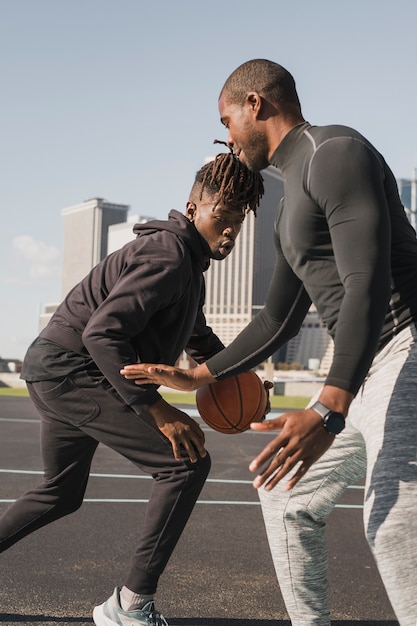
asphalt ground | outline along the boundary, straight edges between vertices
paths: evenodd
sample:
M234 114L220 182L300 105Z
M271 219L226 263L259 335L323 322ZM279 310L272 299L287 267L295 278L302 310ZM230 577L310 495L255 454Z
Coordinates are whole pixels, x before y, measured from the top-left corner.
M276 580L269 552L256 490L251 485L252 475L246 467L271 435L251 432L238 435L222 435L204 427L207 447L213 457L211 473L184 533L160 582L156 605L173 626L290 626ZM0 622L12 626L26 624L41 626L84 626L92 624L91 613L94 606L101 603L111 595L115 586L123 584L129 561L143 517L151 481L138 473L135 467L109 449L99 445L94 461L84 504L79 511L36 532L0 555ZM333 624L337 626L397 626L396 621L363 535L362 512L363 487L358 485L348 490L328 520L329 564ZM38 483L42 474L38 442L39 420L29 398L0 397L0 514L20 495Z

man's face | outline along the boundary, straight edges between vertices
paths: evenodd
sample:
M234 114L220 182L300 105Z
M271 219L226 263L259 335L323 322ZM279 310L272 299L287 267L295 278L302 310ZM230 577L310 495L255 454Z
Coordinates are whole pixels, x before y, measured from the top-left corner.
M233 104L227 101L227 98L224 93L219 100L219 110L222 124L228 129L228 136L227 143L238 157L250 170L258 172L265 168L269 165L268 156L269 152L269 148L266 136L261 130L254 111L249 102L245 102L243 106L237 104Z
M217 196L212 197L204 192L201 200L189 201L187 204L186 215L194 224L199 233L205 240L210 248L212 259L221 260L225 258L229 255L233 248L245 217L243 210L229 205L225 205L220 202L216 204L217 200Z

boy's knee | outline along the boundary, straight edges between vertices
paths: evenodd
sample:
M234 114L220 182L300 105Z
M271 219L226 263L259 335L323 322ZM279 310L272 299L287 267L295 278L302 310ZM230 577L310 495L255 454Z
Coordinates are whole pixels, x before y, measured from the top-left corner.
M78 498L63 498L55 503L54 508L55 517L58 518L71 514L79 510L82 504L83 500Z

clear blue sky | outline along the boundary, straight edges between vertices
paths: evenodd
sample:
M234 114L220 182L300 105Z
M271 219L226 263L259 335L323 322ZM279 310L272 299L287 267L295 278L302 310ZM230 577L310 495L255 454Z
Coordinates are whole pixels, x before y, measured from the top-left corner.
M266 0L260 3L238 0L1 0L0 9L1 118L0 123L1 187L0 269L1 299L0 357L20 359L37 332L41 305L59 300L63 208L95 196L131 205L131 212L165 218L170 209L183 210L194 174L208 154L214 154L213 139L227 138L218 118L217 97L224 80L240 63L259 56L282 63L295 76L305 118L313 124L343 123L354 127L367 136L383 154L397 177L410 178L417 161L417 92L416 65L417 3L413 0L313 0Z

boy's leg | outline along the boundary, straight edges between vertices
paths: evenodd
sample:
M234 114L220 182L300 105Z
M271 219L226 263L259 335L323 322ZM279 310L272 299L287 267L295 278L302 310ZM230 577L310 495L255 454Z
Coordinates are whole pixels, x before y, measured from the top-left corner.
M210 470L210 457L201 458L195 463L191 463L185 457L183 461L175 461L170 441L158 430L151 415L146 413L140 416L133 412L112 389L106 389L107 401L102 403L102 410L99 418L90 422L83 427L84 432L126 457L144 472L153 476L153 481L144 521L136 549L132 555L131 566L125 584L132 591L143 594L150 595L155 593L158 581L180 537L192 511Z
M92 457L99 441L123 455L154 479L144 524L137 548L133 555L131 568L125 585L134 592L149 595L155 592L158 580L187 522L210 469L209 455L195 463L175 460L170 442L158 429L151 415L146 413L140 417L126 404L96 370L77 372L63 381L46 381L29 384L32 398L42 417L42 454L45 470L45 481L36 489L32 490L9 508L0 520L0 550L4 550L29 533L79 507L85 491Z
M44 392L57 387L57 381L47 381L40 383L29 383L28 386L31 397L41 417L41 430L40 435L42 460L44 467L44 481L37 487L29 491L9 507L0 519L0 553L24 537L36 530L59 518L76 510L82 503L92 459L97 443L68 421L62 420L48 407L41 397ZM86 415L89 409L83 405L80 410Z

